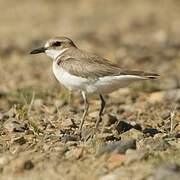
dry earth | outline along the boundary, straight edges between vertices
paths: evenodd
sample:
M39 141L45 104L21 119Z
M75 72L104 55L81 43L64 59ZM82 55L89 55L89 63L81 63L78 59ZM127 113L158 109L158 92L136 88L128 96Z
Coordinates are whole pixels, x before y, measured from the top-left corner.
M0 180L30 180L69 179L130 180L180 180L180 57L180 1L176 0L141 0L137 1L129 0L85 0L54 1L46 0L32 1L0 0L0 20L1 24L0 31L0 141ZM99 131L94 137L89 137L97 117L100 102L96 99L91 99L91 106L81 140L77 134L77 129L83 109L83 103L80 95L75 93L72 106L68 106L68 93L57 82L53 76L51 68L52 61L43 55L32 56L28 53L32 48L37 47L53 36L67 36L71 38L83 49L93 52L118 63L123 67L156 72L161 75L160 80L132 85L129 89L122 89L106 97L107 105Z

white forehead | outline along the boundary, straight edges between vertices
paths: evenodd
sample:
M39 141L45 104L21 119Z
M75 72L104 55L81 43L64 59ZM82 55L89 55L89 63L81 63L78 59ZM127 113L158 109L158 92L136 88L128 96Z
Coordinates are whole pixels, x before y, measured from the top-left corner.
M44 46L46 48L48 48L50 44L50 41L47 41Z

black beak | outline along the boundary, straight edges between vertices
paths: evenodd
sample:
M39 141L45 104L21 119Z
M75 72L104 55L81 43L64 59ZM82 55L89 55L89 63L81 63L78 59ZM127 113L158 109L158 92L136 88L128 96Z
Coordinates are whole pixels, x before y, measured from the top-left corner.
M30 54L33 54L44 53L46 49L45 47L42 47L38 48L30 52Z

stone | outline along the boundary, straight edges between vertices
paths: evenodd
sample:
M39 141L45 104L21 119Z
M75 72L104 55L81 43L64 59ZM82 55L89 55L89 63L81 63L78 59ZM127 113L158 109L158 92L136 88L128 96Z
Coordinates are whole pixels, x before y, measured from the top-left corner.
M124 121L119 121L116 126L115 128L119 134L127 131L133 128L133 126L128 123Z
M162 102L163 100L167 100L179 102L180 100L180 89L171 89L173 90L164 91L156 92L151 94L148 99L149 102L152 103Z
M165 92L163 91L159 92L155 92L150 95L148 99L149 102L152 103L162 102L163 101L165 96Z
M148 158L149 154L147 151L138 150L134 150L128 149L126 152L125 159L124 163L127 164L128 164L132 163L136 161L140 161Z
M112 162L117 161L124 161L125 159L125 155L123 154L113 154L109 157L108 161ZM127 151L128 151L128 150L127 149Z
M4 127L4 128L10 132L26 132L24 131L29 129L27 124L21 121L17 121L15 118L12 118L8 119L6 122L5 120Z
M25 144L27 141L23 136L19 137L18 137L14 139L13 138L13 143L15 143L21 145Z
M82 158L86 152L84 148L76 148L78 147L72 149L68 151L67 151L65 155L67 156L65 157L69 159L76 160Z
M161 113L161 116L163 120L165 120L169 118L170 116L170 111L165 111Z
M174 89L167 91L165 95L165 99L167 100L179 102L180 100L180 89Z
M34 163L30 160L28 160L24 162L23 167L24 170L30 170L34 168Z
M130 130L125 132L121 134L121 139L124 140L129 138L130 137L134 139L138 139L143 137L143 133L141 131L134 129L130 129Z
M126 140L123 140L115 142L110 142L112 143L107 144L103 147L101 148L97 154L97 156L100 156L104 154L116 153L114 154L119 153L124 154L127 150L128 149L136 149L136 140L134 139L130 139Z
M66 119L62 122L62 126L65 127L69 127L76 128L77 126L74 121L73 119L69 118L67 119Z
M172 180L176 180L180 179L180 166L177 164L167 164L169 165L158 167L156 168L154 172L153 179L156 180L167 180L171 179Z
M111 141L117 140L121 139L117 137L112 133L103 133L99 135L98 136L98 137L107 141Z
M129 125L132 125L134 129L141 131L142 129L141 125L137 123L134 121L129 123L131 124Z
M125 159L125 155L123 154L111 154L107 162L107 164L108 170L112 170L122 165Z
M116 174L111 174L113 173L106 175L99 178L99 180L118 180L119 179Z
M158 133L159 133L161 132L154 128L145 128L144 130L143 128L143 133L149 135L149 136L153 136Z
M180 133L176 133L175 137L178 138L180 138Z
M106 118L104 117L104 119L106 120L106 126L110 126L114 124L118 121L117 117L115 115L112 114L108 114ZM104 116L105 116L105 115Z
M171 147L171 146L168 142L168 141L161 139L163 140L158 141L155 145L154 143L153 150L158 151L164 151Z
M62 142L67 143L69 141L77 141L77 138L75 136L65 133L64 134L60 134L60 139Z

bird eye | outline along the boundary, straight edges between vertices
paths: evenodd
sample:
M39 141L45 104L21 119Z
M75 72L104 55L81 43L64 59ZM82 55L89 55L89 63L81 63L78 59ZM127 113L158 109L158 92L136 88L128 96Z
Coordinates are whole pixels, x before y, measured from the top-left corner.
M61 42L57 41L53 43L53 46L61 46Z

